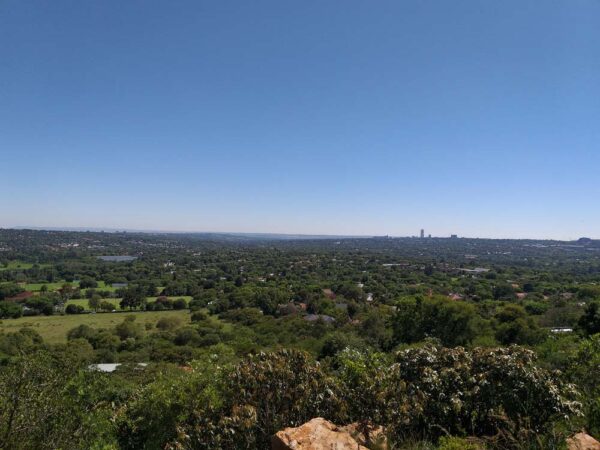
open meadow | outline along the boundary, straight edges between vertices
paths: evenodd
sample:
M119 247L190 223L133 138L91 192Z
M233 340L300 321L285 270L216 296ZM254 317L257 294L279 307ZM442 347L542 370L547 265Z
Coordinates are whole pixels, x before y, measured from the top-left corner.
M67 332L79 325L84 324L94 328L111 328L120 323L128 316L136 316L136 322L144 326L148 323L154 325L162 317L179 317L184 325L190 322L190 315L188 310L178 310L178 311L134 312L124 312L66 315L42 316L23 317L16 319L5 319L0 321L0 333L5 332L14 332L24 327L32 328L42 336L45 342L54 344L59 343L66 342Z

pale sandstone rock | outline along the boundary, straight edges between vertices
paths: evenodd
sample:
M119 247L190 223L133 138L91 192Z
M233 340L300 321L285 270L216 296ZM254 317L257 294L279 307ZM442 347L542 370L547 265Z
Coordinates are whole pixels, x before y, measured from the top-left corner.
M583 432L575 435L571 438L567 439L567 445L569 450L600 450L600 442L595 439L591 436Z
M369 450L360 444L347 432L342 430L332 423L322 418L315 418L299 427L295 428L287 428L277 433L272 437L271 444L271 450Z

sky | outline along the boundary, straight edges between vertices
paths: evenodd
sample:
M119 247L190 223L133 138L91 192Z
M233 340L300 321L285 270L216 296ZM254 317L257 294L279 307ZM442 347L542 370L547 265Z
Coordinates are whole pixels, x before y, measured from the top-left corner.
M583 236L600 238L600 0L529 1L340 0L170 1L40 1L0 0L0 227L81 227L183 231L255 232L405 236L418 234L421 228L435 236L449 236L574 239Z

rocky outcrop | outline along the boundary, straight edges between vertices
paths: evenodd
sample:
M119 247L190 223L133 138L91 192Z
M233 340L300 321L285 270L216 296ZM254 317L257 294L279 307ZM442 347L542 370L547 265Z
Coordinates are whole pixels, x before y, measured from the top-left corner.
M567 439L567 444L568 450L600 450L600 442L595 439L591 436L583 432L582 432L575 435L571 438Z
M271 444L271 450L368 450L368 448L358 443L356 439L347 431L322 418L315 418L299 427L293 428L287 428L277 433L272 437Z

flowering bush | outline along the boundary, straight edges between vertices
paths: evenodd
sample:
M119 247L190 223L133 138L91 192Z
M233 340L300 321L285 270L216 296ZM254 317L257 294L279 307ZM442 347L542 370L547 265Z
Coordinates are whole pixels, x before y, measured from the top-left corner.
M494 435L503 429L517 435L523 430L539 433L545 432L553 421L580 414L580 404L574 401L577 394L573 386L562 382L558 373L553 373L535 366L535 357L533 352L517 346L493 349L478 348L468 351L460 347L452 349L429 345L423 348L404 350L396 355L396 363L390 369L387 397L395 402L404 397L404 407L396 410L390 407L389 425L396 435L416 435L434 437L444 434Z

